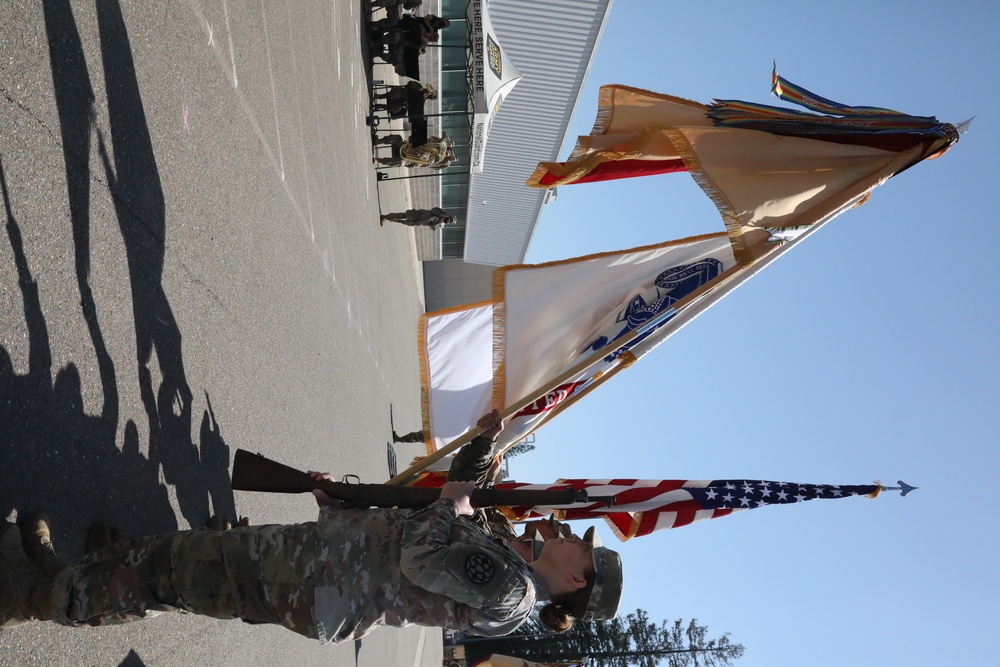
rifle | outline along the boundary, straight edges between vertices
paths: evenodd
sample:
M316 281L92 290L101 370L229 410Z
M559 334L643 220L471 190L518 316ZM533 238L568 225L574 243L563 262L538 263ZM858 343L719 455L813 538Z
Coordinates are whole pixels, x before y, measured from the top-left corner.
M421 508L440 498L440 488L404 487L382 484L347 483L313 479L306 473L256 454L238 448L234 457L231 486L235 490L281 493L305 493L318 489L343 502L345 508L395 507L402 508ZM583 502L603 502L610 508L615 496L589 498L587 492L567 487L553 490L519 490L475 489L470 500L473 507L502 506L557 506Z

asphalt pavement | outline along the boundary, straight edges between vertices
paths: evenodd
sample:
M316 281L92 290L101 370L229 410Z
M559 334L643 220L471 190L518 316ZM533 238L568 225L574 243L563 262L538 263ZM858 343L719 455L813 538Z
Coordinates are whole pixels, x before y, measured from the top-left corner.
M0 165L4 188L0 256L0 515L48 511L58 551L69 562L82 557L87 526L93 519L113 523L132 536L202 526L209 515L249 516L257 524L314 520L312 496L232 492L228 470L236 448L248 449L300 468L327 470L375 483L389 478L390 404L398 431L418 428L420 412L416 327L423 305L411 231L398 225L378 226L379 197L386 212L406 205L403 187L376 183L366 117L368 76L359 37L363 19L361 2L194 0L6 0L0 7ZM129 625L79 630L41 623L0 634L0 665L255 665L412 666L441 664L441 631L434 629L381 629L357 643L326 647L279 628L171 614ZM394 451L402 468L421 448L405 444Z

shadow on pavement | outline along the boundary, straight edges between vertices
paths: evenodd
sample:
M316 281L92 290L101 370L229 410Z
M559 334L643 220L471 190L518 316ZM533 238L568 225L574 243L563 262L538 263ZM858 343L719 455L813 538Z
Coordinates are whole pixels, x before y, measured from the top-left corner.
M126 657L121 662L118 667L145 667L146 663L142 660L134 650L130 650Z
M44 13L64 157L80 305L97 361L103 398L99 416L84 413L80 371L72 361L52 374L52 354L46 320L23 245L21 229L14 216L2 162L0 172L6 216L6 233L14 256L29 342L28 373L16 375L8 349L0 349L0 509L18 508L22 514L44 508L53 520L58 545L82 545L89 521L100 520L118 525L131 536L177 529L178 524L163 480L173 485L182 516L193 526L203 526L211 511L236 519L229 475L230 451L222 438L209 402L200 422L200 446L192 441L192 393L185 376L181 346L182 336L162 284L166 225L164 196L137 80L127 31L118 0L97 0L96 5L110 129L107 139L94 123L95 97L70 0L44 0ZM133 389L119 387L115 365L106 346L90 281L90 168L91 146L95 143L113 201L126 254L134 316L138 386ZM148 427L149 459L141 453L140 425L130 419L124 424L121 444L116 441L120 419L120 391L136 391L144 408Z

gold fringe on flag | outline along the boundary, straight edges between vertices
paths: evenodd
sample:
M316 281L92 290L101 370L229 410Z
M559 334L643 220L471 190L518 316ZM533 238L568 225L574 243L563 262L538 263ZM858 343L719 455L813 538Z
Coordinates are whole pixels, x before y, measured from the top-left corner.
M864 497L871 499L877 498L885 489L885 488L878 479L873 482L878 487L874 491Z
M596 135L603 135L607 133L610 127L614 112L614 108L615 89L619 87L625 88L618 84L602 85L599 91L598 106L598 110L594 125L590 133L591 136ZM575 150L571 155L570 160L574 160Z
M493 381L492 388L492 408L501 409L506 406L506 387L505 383L506 373L506 340L505 329L506 309L504 296L505 288L506 269L511 267L501 267L493 270L491 284L493 309L492 352Z
M417 335L418 363L420 376L421 410L421 423L424 436L425 448L428 454L433 453L433 445L430 435L430 422L429 401L430 387L429 366L426 354L426 330L427 314L425 313L419 318Z
M427 321L430 317L440 315L478 308L491 302L485 301L476 303L462 305L422 314L418 323L417 340L418 362L421 386L421 419L424 436L425 447L429 456L436 451L432 438L430 419L430 389L432 380L430 376L429 361L427 357Z

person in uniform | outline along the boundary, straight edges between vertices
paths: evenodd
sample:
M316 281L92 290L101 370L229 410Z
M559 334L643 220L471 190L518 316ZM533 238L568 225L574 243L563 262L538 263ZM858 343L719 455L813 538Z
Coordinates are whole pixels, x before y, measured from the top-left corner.
M537 601L547 601L540 614L543 623L560 632L571 627L573 618L613 618L621 596L622 571L619 554L600 546L591 530L583 539L573 536L549 540L530 563L504 542L468 519L475 513L469 502L474 482L448 482L437 501L420 510L345 510L321 491L314 491L320 510L318 521L292 525L239 526L227 531L182 531L125 542L91 553L76 567L62 567L55 558L47 524L35 521L20 530L9 522L0 533L0 622L6 627L42 619L70 626L111 625L147 618L162 612L181 610L221 619L242 618L245 622L278 624L326 643L358 640L377 626L427 625L492 637L510 633L525 621ZM493 413L480 420L486 437L494 441L503 424ZM328 473L315 473L314 478L330 478Z
M413 431L400 436L393 429L392 434L394 443L406 443L410 444L419 443L425 443L426 441L424 431L422 430Z
M569 527L553 517L525 522L523 534L518 536L515 526L503 511L496 507L476 508L469 519L486 531L501 539L525 561L531 563L540 557L547 543L552 540L569 540L576 539ZM476 488L491 489L499 479L502 459L493 455L496 440L504 425L496 409L484 416L477 423L482 432L456 454L450 466L447 478L448 482L465 481L474 483ZM540 613L541 620L551 629L557 632L568 630L572 624L565 615L560 616L553 608L544 607ZM617 562L617 574L612 573L611 579L618 582L608 585L601 573L597 573L593 590L617 590L619 597L621 588L620 558ZM583 540L594 547L597 555L601 557L609 552L617 558L617 554L603 547L600 542L595 529L591 527L585 532ZM614 617L615 612L587 617L605 620ZM616 597L615 610L619 603Z
M435 100L438 96L436 89L430 84L423 84L412 79L404 85L391 86L383 92L374 92L372 96L373 100L385 99L384 103L373 102L372 111L387 111L390 117L396 118L412 114L423 115L423 105L426 100Z
M373 140L373 147L388 146L391 152L390 157L373 157L373 164L390 167L427 168L440 170L446 169L457 160L452 139L444 131L441 136L426 136L426 122L416 118L411 123L413 131L408 139L404 140L402 136L397 134L388 134ZM394 215L405 216L406 214L400 213Z
M430 43L438 42L440 31L450 26L450 20L428 14L420 17L409 15L391 16L369 23L368 28L369 44L377 46L401 43L405 47L420 49Z
M385 221L395 222L409 226L417 226L428 227L432 229L437 229L443 225L454 224L457 220L455 216L448 214L446 210L438 207L435 207L429 210L425 209L410 209L404 212L386 214L380 215L380 225L383 225Z
M475 514L470 519L496 536L505 539L527 562L538 555L543 542L561 537L569 537L573 534L571 528L554 517L523 522L524 532L519 536L515 526L503 511L495 507L476 508ZM494 487L500 476L502 457L493 456L494 440L480 435L462 447L453 459L448 472L447 481L473 481L478 489L489 489ZM394 430L392 434L394 443L426 443L424 430L410 432L400 437ZM499 412L494 410L488 420L499 419ZM478 422L481 429L487 422L485 417Z

